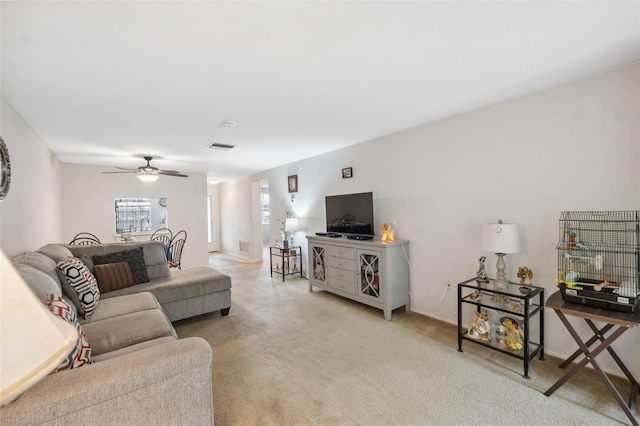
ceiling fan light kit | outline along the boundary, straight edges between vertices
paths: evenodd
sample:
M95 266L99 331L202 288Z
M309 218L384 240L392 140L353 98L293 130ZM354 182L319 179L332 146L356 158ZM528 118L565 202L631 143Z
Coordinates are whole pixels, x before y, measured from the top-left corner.
M183 174L177 171L171 170L161 170L157 168L150 165L150 161L154 158L150 156L145 156L144 158L147 162L147 164L136 169L131 169L116 167L116 168L124 171L108 172L102 172L103 174L126 173L135 173L140 180L144 182L153 182L159 178L159 175L164 175L176 177L188 177L188 175Z
M138 176L137 176L141 181L146 182L153 182L159 178L159 175L152 172L145 172L138 174Z

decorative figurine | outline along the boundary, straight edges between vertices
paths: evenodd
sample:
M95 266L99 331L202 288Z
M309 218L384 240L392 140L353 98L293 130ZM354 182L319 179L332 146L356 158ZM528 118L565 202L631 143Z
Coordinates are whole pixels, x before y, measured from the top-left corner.
M473 301L480 301L482 298L482 294L478 289L471 294L469 295L469 299Z
M479 260L479 268L477 272L476 273L477 276L476 281L478 284L489 283L485 267L486 256L482 256Z
M522 329L520 329L517 323L513 321L504 321L503 324L507 330L507 337L506 342L507 346L513 350L521 350L524 345L523 336L524 338L524 333Z
M468 336L474 338L484 340L491 340L491 335L490 314L485 311L481 312L474 311L476 318L470 324L468 328Z
M518 268L518 270L517 277L520 278L520 284L527 285L531 285L531 280L533 276L533 272L529 268L525 266L522 266Z
M523 306L520 301L516 300L512 300L509 306L509 310L514 312L517 313L523 313Z
M380 226L382 235L381 238L381 242L391 242L395 241L394 234L395 229L395 225L392 223L384 223Z
M492 301L493 301L499 304L504 305L508 304L510 302L509 297L508 295L496 293L492 293Z

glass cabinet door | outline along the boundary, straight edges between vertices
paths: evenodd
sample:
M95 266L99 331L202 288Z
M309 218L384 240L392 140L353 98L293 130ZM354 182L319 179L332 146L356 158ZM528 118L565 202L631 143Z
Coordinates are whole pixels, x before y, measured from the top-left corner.
M381 262L379 253L371 252L365 252L359 251L358 254L359 282L359 287L358 289L360 294L375 299L381 299L380 278L380 266Z
M313 261L312 268L312 274L313 280L321 282L326 282L326 271L325 264L326 266L325 257L325 246L312 246L312 257Z

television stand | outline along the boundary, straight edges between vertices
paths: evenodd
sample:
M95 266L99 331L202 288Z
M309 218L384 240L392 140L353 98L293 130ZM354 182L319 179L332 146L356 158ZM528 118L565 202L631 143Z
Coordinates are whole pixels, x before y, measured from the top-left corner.
M308 264L309 292L315 287L382 310L386 320L391 320L392 310L404 306L408 312L409 306L409 270L408 265L409 241L397 241L383 244L379 239L369 240L334 239L321 236L308 236Z

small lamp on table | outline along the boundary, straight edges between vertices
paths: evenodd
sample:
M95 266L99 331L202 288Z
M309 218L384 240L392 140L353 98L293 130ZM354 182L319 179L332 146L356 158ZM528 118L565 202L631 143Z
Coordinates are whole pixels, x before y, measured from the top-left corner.
M518 230L516 224L508 224L499 219L498 223L493 223L485 224L483 231L482 246L482 250L495 253L498 257L496 265L496 279L494 285L496 289L506 289L508 285L505 272L506 266L504 259L505 255L511 253L520 253L520 244Z
M294 217L290 217L292 218L287 218L285 222L285 229L287 229L289 233L290 246L294 246L294 233L300 229L299 224L299 219Z

